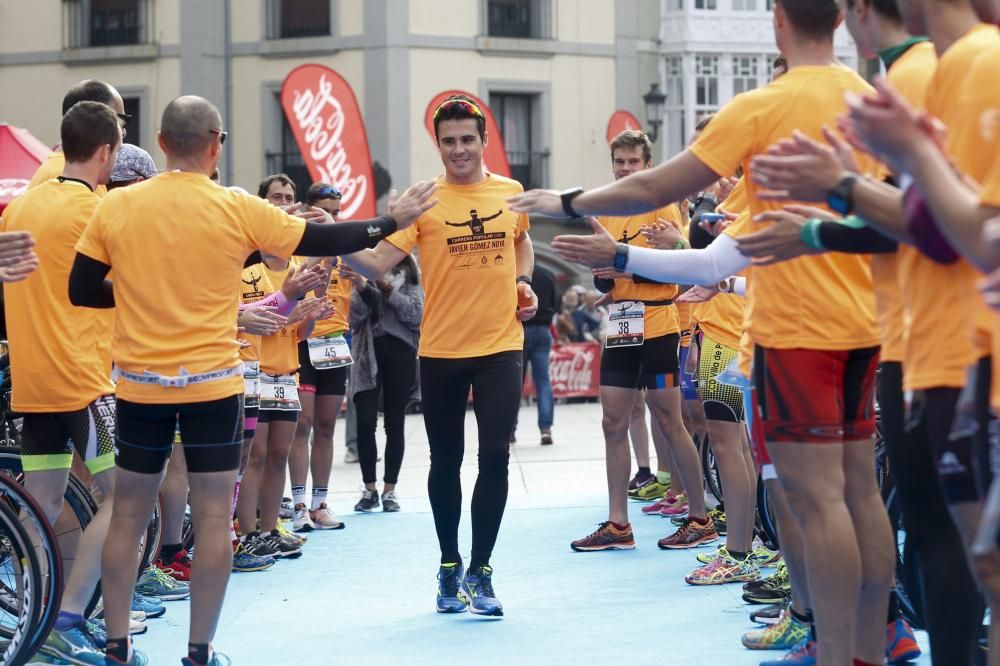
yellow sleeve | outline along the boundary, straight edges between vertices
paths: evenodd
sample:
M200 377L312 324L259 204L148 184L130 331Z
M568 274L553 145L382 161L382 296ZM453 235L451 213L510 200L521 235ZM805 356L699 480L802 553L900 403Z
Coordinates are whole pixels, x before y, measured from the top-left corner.
M111 261L107 249L104 234L104 227L106 216L109 215L108 206L98 205L75 246L77 252L106 265L111 266Z
M733 175L744 160L756 153L756 140L758 120L762 113L770 111L766 102L766 98L762 93L767 89L759 89L736 96L719 111L696 141L688 150L705 165L721 177Z
M259 198L241 195L236 195L245 207L245 214L239 217L252 247L282 258L289 258L302 240L306 225L304 220L288 214L281 209Z
M416 246L418 239L419 231L418 226L420 221L419 218L416 222L406 229L393 233L384 240L406 254L410 254Z

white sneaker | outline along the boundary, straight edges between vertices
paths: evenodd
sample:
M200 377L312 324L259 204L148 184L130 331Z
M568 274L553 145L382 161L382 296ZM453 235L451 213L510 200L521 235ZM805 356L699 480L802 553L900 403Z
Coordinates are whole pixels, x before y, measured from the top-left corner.
M294 513L293 532L309 532L314 531L315 527L310 517L310 513L305 504L298 504L295 508Z
M310 511L310 516L316 528L323 530L331 530L342 529L346 526L343 522L338 520L325 503L322 503L318 509Z
M348 448L345 452L344 461L346 463L359 463L359 458L356 450Z
M147 618L146 612L137 610L131 610L130 613L130 620L138 622L145 622Z
M135 620L130 619L129 626L129 635L138 635L146 633L147 629L147 625L143 622Z

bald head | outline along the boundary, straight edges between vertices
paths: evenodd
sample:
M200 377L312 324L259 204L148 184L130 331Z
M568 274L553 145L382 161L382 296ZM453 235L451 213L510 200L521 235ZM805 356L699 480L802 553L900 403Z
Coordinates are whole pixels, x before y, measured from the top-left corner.
M92 79L85 79L72 86L66 93L62 103L62 114L65 115L67 111L79 102L83 101L103 103L112 108L115 113L124 113L124 106L121 96L115 88L106 82Z
M167 152L176 157L192 157L201 154L214 142L219 140L218 134L222 125L221 115L214 105L203 98L196 96L182 96L171 101L163 111L160 133Z

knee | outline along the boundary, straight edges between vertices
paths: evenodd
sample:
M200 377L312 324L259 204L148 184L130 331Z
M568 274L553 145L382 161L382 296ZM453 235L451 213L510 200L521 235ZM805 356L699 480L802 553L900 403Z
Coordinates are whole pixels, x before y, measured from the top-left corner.
M295 434L296 438L308 438L314 424L311 416L307 416L304 412L300 412L296 427Z
M270 468L284 468L287 464L290 448L290 443L284 443L277 444L269 444L266 454L265 461L266 465Z
M334 433L336 421L336 417L330 418L323 417L315 419L313 426L314 432L314 445L320 441L325 442L332 441Z
M630 423L630 419L621 417L620 415L616 415L605 413L602 419L602 427L606 437L623 437L627 435Z

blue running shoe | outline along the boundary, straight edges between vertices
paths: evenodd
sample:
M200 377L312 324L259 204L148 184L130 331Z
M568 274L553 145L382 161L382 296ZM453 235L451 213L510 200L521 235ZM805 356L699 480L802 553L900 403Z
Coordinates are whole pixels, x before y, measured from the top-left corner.
M149 566L142 575L135 586L135 591L145 596L155 597L163 601L179 600L186 599L190 596L190 589L189 584L178 581L169 576L156 566Z
M466 611L468 606L460 597L460 588L464 572L464 566L460 563L455 564L442 564L437 575L439 583L437 595L436 610L440 613L461 613Z
M77 625L65 630L52 630L40 650L47 655L60 658L64 663L82 666L104 666L104 655L81 625Z
M205 666L231 666L233 661L227 656L219 652L213 652L212 658L209 661ZM182 659L182 666L200 666L195 662L186 657Z
M86 619L84 630L95 644L96 646L102 650L106 648L107 641L106 628L103 620L93 619Z
M808 640L801 643L790 651L780 659L761 662L759 666L816 666L817 662L817 645L814 641Z
M904 619L900 618L894 622L887 625L886 654L887 664L893 665L904 664L914 660L921 656L921 652L912 629Z
M461 585L460 595L469 606L469 610L474 614L495 617L503 616L503 608L496 596L492 586L492 568L488 566L482 566L466 574Z
M166 613L166 609L164 603L159 599L152 597L147 597L135 592L132 600L131 611L140 611L145 613L147 619L160 617Z
M132 658L126 662L122 662L110 656L105 656L105 666L149 666L149 658L142 652L133 648Z
M275 558L269 555L255 554L245 547L243 543L240 543L233 555L232 572L247 572L262 571L271 568L275 563Z

